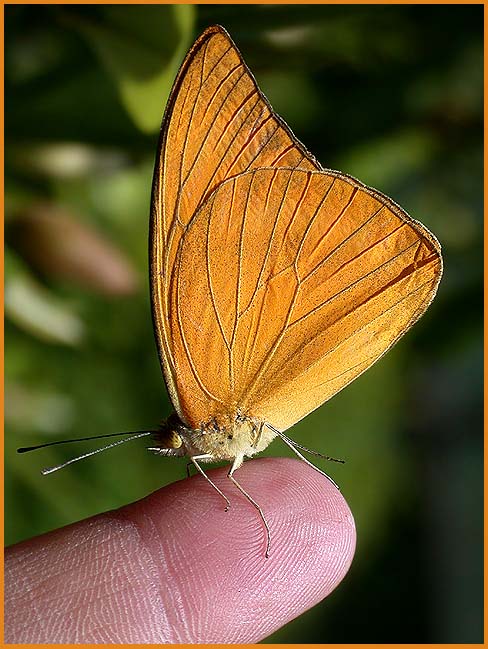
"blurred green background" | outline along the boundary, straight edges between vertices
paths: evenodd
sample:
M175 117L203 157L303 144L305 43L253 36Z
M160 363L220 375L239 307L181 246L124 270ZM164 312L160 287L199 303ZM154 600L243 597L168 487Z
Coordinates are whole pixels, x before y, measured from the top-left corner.
M16 455L15 447L53 440L152 427L170 411L154 345L148 293L147 241L150 186L160 120L174 76L187 48L205 27L218 22L227 28L275 109L324 166L351 174L389 195L436 234L443 246L446 271L435 302L419 323L383 360L290 432L298 442L347 460L347 464L323 467L339 482L357 520L358 552L347 579L327 600L269 638L269 642L338 643L482 643L482 182L483 6L156 5L152 6L5 6L6 230L6 539L9 544L134 500L185 474L185 460L166 460L148 455L141 439L43 478L38 470L96 446L93 442ZM266 453L284 456L288 451L276 441Z

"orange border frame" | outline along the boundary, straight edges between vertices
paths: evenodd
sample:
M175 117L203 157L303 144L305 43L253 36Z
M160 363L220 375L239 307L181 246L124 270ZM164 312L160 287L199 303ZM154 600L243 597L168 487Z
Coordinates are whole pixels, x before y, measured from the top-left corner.
M28 2L14 0L7 2L1 2L0 21L0 33L4 42L4 5L41 4L137 4L145 5L150 4L261 4L250 0L242 0L238 2L222 2L218 0L211 1L205 0L199 3L187 2L170 2L154 0L148 0L141 2L130 0L118 0L118 2L103 2L79 0L71 0L67 2L52 0L45 2L34 0ZM325 2L318 0L312 0L306 4L450 4L461 4L486 5L485 0L475 0L471 2L460 2L453 0L412 1L408 3L401 0L377 0L373 3L366 0L347 0L343 2L332 0ZM471 649L485 646L486 640L483 644L388 644L387 647L400 647L404 649L438 646L463 647ZM0 52L1 68L1 98L0 119L3 136L4 130L4 48ZM44 646L55 646L61 648L70 647L74 649L81 645L69 644L43 645L39 644L17 644L5 646L38 648ZM1 181L1 203L3 216L4 198L4 152L3 145L0 154L0 164L2 172ZM342 648L364 647L371 648L378 646L374 644L344 644L340 645L328 644L322 646ZM270 647L295 648L314 646L305 644L269 644ZM1 605L0 620L0 626L2 637L4 637L3 592L3 587L0 596ZM4 439L2 434L0 444L2 452L0 462L3 476L4 464ZM484 576L484 588L485 600L488 593L487 582L488 569L485 561ZM274 0L268 0L268 4L302 4L289 0L283 0L279 3ZM2 370L1 384L4 388L4 356L2 352L0 361ZM0 234L2 244L0 253L2 264L2 279L4 278L3 271L3 228ZM488 75L486 70L487 46L485 40L485 89L488 80ZM488 34L488 12L484 12L485 35ZM488 141L488 134L485 128L484 144L485 148L485 166ZM0 571L1 579L4 584L4 565L2 556ZM2 398L0 398L0 407L3 422L4 405L2 388ZM488 497L488 483L485 477L485 504ZM488 227L485 223L484 239L486 244L488 238ZM488 113L485 90L485 104L484 108L485 122ZM3 344L4 336L3 317L2 317L1 330L1 338ZM203 644L202 647L227 646L225 645ZM485 256L485 274L488 274L488 261ZM1 518L4 523L3 498L2 498ZM125 645L96 645L110 647L124 647ZM485 194L488 187L487 177L485 171ZM240 647L254 647L258 645L244 644ZM488 290L485 288L485 300L488 300ZM487 624L485 619L484 629L486 639ZM149 645L131 645L135 647L146 647ZM0 289L3 298L3 280ZM183 647L193 647L189 645L176 645ZM2 541L4 529L2 524ZM2 316L3 316L3 299L2 300ZM484 388L488 393L488 385Z

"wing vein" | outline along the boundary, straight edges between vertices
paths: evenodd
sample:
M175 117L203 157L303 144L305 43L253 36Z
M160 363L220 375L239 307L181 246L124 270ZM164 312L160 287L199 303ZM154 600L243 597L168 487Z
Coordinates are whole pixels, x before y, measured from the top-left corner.
M265 356L258 371L251 382L249 389L252 389L271 361L278 347L286 332L296 301L300 287L298 275L295 272L297 282L288 308L283 326ZM306 182L299 200L296 202L293 214L283 236L283 242L288 233L290 225L294 220L311 181L311 174L308 173ZM289 186L288 184L285 191L281 197L279 210L280 212L284 204Z
M265 256L262 263L261 268L256 284L255 288L247 305L239 315L240 318L250 309L257 294L261 287L261 280L268 261L275 233L281 212L278 210L275 216L272 231L271 231ZM269 199L272 187L278 171L275 169L271 180L269 184L264 205L263 212L264 216L266 214L269 206ZM288 186L291 180L291 175L290 173L287 185Z
M229 168L228 173L233 174L233 168L238 164L240 159L254 139L265 126L269 122L274 118L270 113L261 123L257 128L253 127L250 132L247 138L235 156L233 161ZM278 127L277 126L270 135L264 145L260 145L257 152L244 169L246 172L252 164L261 153L277 131Z
M359 259L364 255L371 251L377 246L385 242L402 228L407 225L404 221L402 223L384 236L371 244L365 247L362 251L357 254L352 256L349 260L340 265L327 279L330 279L340 272L344 270L348 265ZM331 254L345 243L350 237L347 237ZM364 226L360 226L351 236L358 233L362 228ZM370 218L374 218L375 214ZM368 221L372 219L368 219Z
M258 99L247 116L238 129L229 143L226 149L223 153L220 158L220 163L224 160L228 153L232 145L238 136L240 131L244 125L247 119L252 113L254 109L259 103L259 96ZM201 194L202 198L201 197L200 205L206 200L209 189L212 185L215 178L220 169L219 165L216 165L214 170L210 178L207 183L206 187L202 190ZM225 179L229 179L229 174L227 173Z
M340 296L370 277L418 244L418 241L415 241L392 257L385 261L375 268L342 289L335 294L300 317L290 325L290 329L296 326L304 320L331 303ZM407 276L412 272L419 268L419 264L411 264L397 277L386 284L368 297L367 300L371 299L393 284ZM433 260L429 258L424 261L423 265ZM353 310L362 305L364 302L355 306ZM406 271L411 268L413 269L407 273Z
M211 126L206 131L206 133L195 154L193 161L189 167L184 179L180 180L180 188L183 189L187 183L187 182L199 160L203 150L217 122L214 120ZM244 75L245 71L243 69L241 75L237 78L229 92L225 95L219 108L220 112L227 102L231 99L233 91L241 79ZM230 120L222 131L213 149L216 150L224 136L228 131L231 125ZM201 128L203 118L196 123L196 128ZM239 69L239 65L229 73L229 79L231 73ZM211 98L209 104L211 103L216 95L216 93L214 93ZM247 98L246 99L239 108L240 110L246 102ZM218 164L214 165L218 168ZM220 160L221 163L222 158Z
M303 280L304 282L317 272L331 257L335 253L346 243L357 234L374 218L380 213L385 206L382 205L356 228L345 238L340 241L321 261L304 276ZM317 243L314 249L315 252L325 238L327 236L324 234Z
M215 203L215 197L212 203L212 205L210 214L207 222L206 245L206 269L209 287L209 291L212 305L219 328L224 342L229 353L230 351L230 345L227 339L216 302L214 288L212 280L212 275L210 263L210 225L212 221ZM229 218L232 216L229 213ZM232 203L231 205L231 211L232 209Z
M180 307L180 290L181 266L181 257L182 259L181 251L184 237L182 237L179 248L180 252L178 256L178 265L176 291L176 308L178 328L183 344L191 371L197 383L200 387L203 393L207 395L208 398L221 404L221 400L209 391L203 382L199 375L190 352L190 349L184 331L181 315L183 311Z
M302 373L309 370L344 345L352 338L360 333L369 326L394 309L411 296L421 291L426 286L433 281L430 279L417 286L414 290L409 292L402 296L395 302L386 309L370 320L353 331L344 338L338 344L333 346L324 354L317 358L315 362L308 364L302 371ZM323 330L321 330L302 345L302 350L314 343ZM417 315L422 313L423 304L416 309L409 322L415 322ZM329 379L318 386L324 385L334 379ZM351 368L346 369L344 373L349 372ZM395 340L402 336L402 331ZM354 309L343 316L349 315ZM386 349L383 353L386 353Z

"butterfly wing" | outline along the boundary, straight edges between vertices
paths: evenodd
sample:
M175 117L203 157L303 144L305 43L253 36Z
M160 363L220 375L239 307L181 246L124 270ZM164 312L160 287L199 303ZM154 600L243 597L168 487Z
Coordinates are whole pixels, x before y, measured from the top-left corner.
M216 26L206 30L193 46L182 65L171 94L164 116L154 173L151 214L150 243L150 267L151 299L154 327L160 359L169 393L180 418L188 423L185 409L180 406L175 373L175 353L168 330L170 287L181 240L197 210L219 184L231 177L258 167L284 167L310 169L321 169L319 163L293 135L289 128L272 110L229 36L222 27Z
M240 411L285 430L335 394L380 358L423 313L435 295L442 269L439 243L430 233L385 196L340 173L307 171L296 169L261 169L239 175L219 185L197 211L181 238L169 293L169 309L165 314L176 372L175 381L182 409L189 424L196 427L219 413Z

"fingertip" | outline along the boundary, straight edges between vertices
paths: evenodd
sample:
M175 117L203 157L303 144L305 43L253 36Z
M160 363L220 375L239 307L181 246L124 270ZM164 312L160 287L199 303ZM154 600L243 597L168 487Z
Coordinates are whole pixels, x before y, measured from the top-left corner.
M209 470L210 479L232 500L229 511L225 512L219 494L200 476L176 483L125 509L125 515L139 517L144 535L149 532L155 542L161 544L170 560L160 575L161 581L176 580L178 592L186 595L182 600L191 602L207 622L202 636L185 638L190 643L202 637L211 642L256 642L326 597L343 579L353 559L356 536L353 516L343 496L325 477L302 462L286 458L274 459L267 458L248 462L234 475L245 489L258 502L266 517L271 533L270 557L266 558L266 534L256 510L226 478L226 469ZM210 612L215 606L221 613L217 619ZM193 615L188 607L187 616Z

